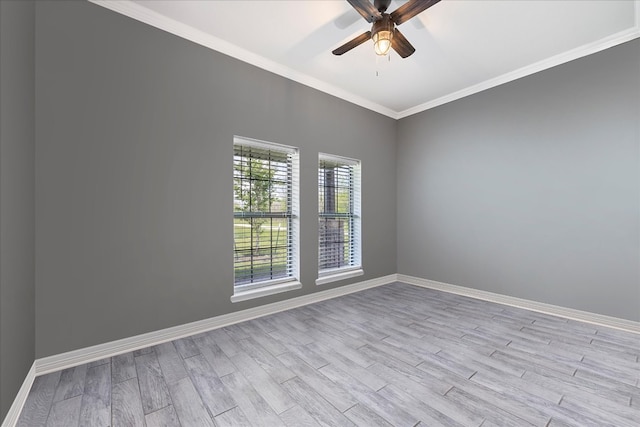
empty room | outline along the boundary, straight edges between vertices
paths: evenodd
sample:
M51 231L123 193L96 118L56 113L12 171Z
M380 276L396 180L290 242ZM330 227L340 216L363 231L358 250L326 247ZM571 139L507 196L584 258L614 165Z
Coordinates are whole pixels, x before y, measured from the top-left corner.
M596 426L637 427L640 422L640 1L634 0L183 0L0 0L0 418L3 427L72 426L470 426Z

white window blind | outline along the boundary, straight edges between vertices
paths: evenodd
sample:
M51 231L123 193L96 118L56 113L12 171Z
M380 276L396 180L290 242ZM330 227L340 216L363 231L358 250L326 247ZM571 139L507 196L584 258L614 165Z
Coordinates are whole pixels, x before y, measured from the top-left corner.
M319 276L332 274L361 267L360 202L360 161L324 154L320 154L319 159L318 184L319 208Z
M298 167L297 148L237 137L234 140L234 283L237 290L269 285L295 279L298 275L298 243Z

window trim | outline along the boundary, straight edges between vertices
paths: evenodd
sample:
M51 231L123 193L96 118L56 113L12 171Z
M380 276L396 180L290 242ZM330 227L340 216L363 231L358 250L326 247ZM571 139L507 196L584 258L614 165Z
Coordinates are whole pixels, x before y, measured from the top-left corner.
M256 286L243 290L234 290L234 294L231 297L231 302L234 303L252 299L284 292L302 288L302 283L297 280L275 280L269 282L276 282L262 286Z
M264 150L279 151L286 153L291 156L291 201L290 229L291 239L288 250L291 254L291 275L283 278L271 279L247 284L235 285L235 259L234 263L234 279L233 288L234 292L230 299L233 303L301 288L300 273L299 216L299 196L300 178L299 151L297 147L233 135L234 156L235 158L235 147L240 146ZM236 218L234 214L234 231Z
M320 152L318 156L318 169L323 161L335 162L344 165L354 167L353 174L353 185L352 196L353 212L350 217L353 221L352 225L353 257L352 264L340 267L332 268L320 270L320 251L318 257L318 277L315 281L315 285L321 285L333 282L363 275L364 271L362 265L361 208L361 201L362 183L361 174L362 162L356 159L324 153ZM321 218L320 206L317 207L318 219ZM318 249L320 246L320 236L318 231ZM315 199L319 201L319 193ZM317 185L318 191L320 191L319 185Z
M352 267L351 266L345 267L333 269L330 271L328 270L324 273L320 273L318 278L314 281L316 285L322 285L336 281L337 281L360 276L364 274L364 271L361 266Z

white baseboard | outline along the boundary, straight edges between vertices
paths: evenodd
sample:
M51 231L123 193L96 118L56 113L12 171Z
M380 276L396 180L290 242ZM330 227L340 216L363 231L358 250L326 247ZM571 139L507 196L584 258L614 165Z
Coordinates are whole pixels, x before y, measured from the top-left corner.
M575 320L640 334L640 323L629 320L577 310L450 284L415 277L402 274L393 274L386 276L335 288L224 315L97 345L35 360L5 419L0 427L15 427L30 390L36 376L41 375L166 342L275 313L395 282L399 282L521 308Z
M396 274L382 277L314 293L219 316L122 339L76 350L35 360L35 375L41 375L143 348L211 330L263 316L363 290L395 282L397 278Z
M398 274L397 280L400 282L478 299L525 309L579 321L640 334L640 322L633 321L574 309L518 298L490 292L434 281L415 277L402 274Z
M30 390L33 384L36 374L35 361L29 370L17 395L6 416L1 425L1 427L14 427L17 423L20 415L25 404Z
M23 383L14 401L0 427L14 427L18 420L36 376L42 375L75 366L177 339L218 328L321 301L345 295L367 289L392 283L397 281L397 273L386 276L314 293L282 301L173 327L67 352L35 360Z

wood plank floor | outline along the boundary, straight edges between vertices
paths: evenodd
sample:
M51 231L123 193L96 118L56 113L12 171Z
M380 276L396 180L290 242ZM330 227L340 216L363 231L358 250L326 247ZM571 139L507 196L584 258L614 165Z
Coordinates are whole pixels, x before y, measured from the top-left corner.
M640 335L399 283L394 283L91 363L35 378L18 426L269 426L581 426L640 426Z

